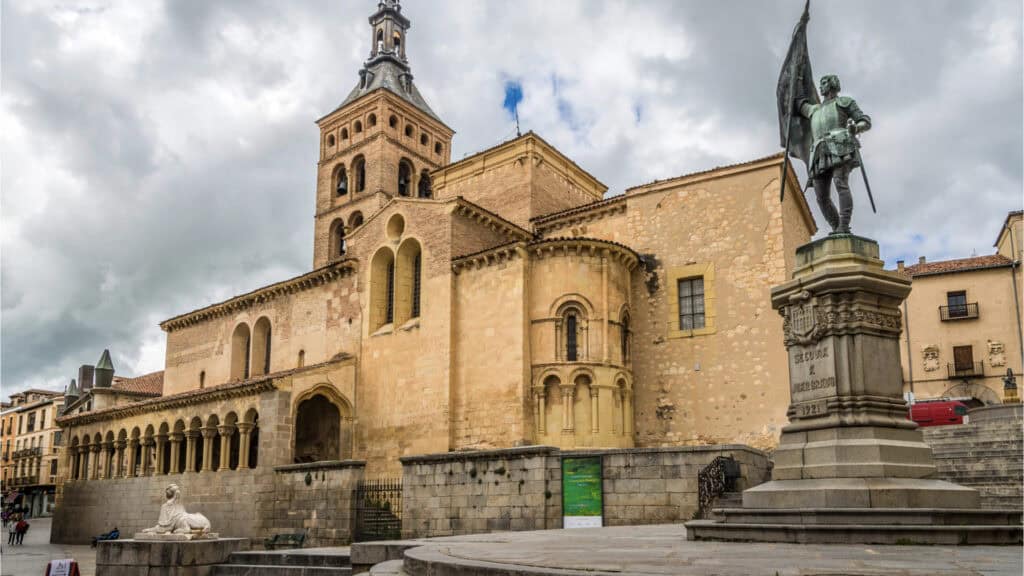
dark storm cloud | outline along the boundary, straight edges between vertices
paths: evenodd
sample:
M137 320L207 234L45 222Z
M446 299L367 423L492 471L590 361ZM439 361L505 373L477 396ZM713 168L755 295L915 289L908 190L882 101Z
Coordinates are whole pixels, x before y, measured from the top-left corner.
M123 375L161 368L164 342L158 321L309 269L318 135L312 122L344 99L370 46L366 22L374 1L4 2L1 131L3 149L2 376L5 393L26 385L62 386L80 363L93 363L107 346ZM803 4L800 0L691 2L548 1L439 3L408 0L403 9L413 22L408 45L417 83L434 110L456 131L453 160L514 135L514 123L503 105L510 80L523 90L517 106L524 130L533 128L618 193L632 185L773 153L779 149L774 93L778 67ZM835 72L876 123L864 138L864 154L882 214L870 215L859 181L854 227L882 241L885 257L952 257L987 252L1006 211L1021 207L1022 151L1021 5L1015 1L935 2L869 0L855 3L814 2L808 34L816 74Z

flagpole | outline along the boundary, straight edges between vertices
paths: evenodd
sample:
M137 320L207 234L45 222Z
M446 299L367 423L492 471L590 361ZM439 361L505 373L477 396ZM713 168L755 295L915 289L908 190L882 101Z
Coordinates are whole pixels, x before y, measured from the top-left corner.
M792 114L801 112L798 110L792 110L793 102L787 104L792 108L789 112L790 116L786 128L786 138L784 156L784 161L782 166L780 190L780 203L784 202L784 197L789 165L790 165L790 155L792 120ZM793 73L790 78L787 95L792 98L795 87L797 74ZM806 0L805 7L798 26L805 23L805 20L809 18L809 6L810 0Z

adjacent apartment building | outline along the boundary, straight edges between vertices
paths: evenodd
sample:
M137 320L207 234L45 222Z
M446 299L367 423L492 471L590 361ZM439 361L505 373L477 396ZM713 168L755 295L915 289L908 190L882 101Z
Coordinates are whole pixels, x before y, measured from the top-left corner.
M904 390L918 400L937 398L959 398L971 405L1002 403L1004 378L1009 370L1019 376L1024 360L1024 347L1022 335L1021 298L1022 281L1021 258L1024 237L1021 210L1008 213L996 238L994 254L929 263L923 256L916 265L908 266L898 261L898 270L913 278L913 290L904 304L904 326L902 352Z
M55 498L61 432L55 421L64 404L63 393L36 389L30 389L11 395L11 404L0 416L3 427L2 474L4 506L24 511L33 516L43 516L52 514Z

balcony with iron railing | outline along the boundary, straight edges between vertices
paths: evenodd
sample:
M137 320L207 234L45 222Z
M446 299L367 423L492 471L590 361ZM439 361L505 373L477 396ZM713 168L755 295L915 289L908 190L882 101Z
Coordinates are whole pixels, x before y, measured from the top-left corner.
M978 361L967 364L963 364L951 363L947 364L948 379L978 378L984 377L983 361Z
M29 457L37 457L42 455L42 449L39 447L32 448L28 448L20 450L14 451L12 455L12 459L17 459Z
M17 487L22 486L29 486L38 484L38 476L25 476L14 478L11 485Z
M941 321L950 321L970 319L977 319L979 316L979 307L978 303L965 303L965 304L942 306L939 307Z

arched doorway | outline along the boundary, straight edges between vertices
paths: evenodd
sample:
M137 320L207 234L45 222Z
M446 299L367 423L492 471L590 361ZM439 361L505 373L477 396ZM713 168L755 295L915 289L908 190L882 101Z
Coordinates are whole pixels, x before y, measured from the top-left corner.
M341 413L338 407L322 394L318 393L300 402L297 409L295 427L294 461L298 463L340 459L342 451L341 442Z

